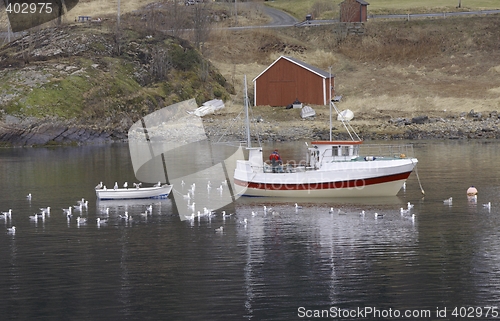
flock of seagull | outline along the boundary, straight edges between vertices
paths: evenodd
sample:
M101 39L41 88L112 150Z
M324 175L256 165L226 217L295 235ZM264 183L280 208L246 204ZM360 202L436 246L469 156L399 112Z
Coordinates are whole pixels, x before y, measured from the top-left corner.
M196 210L196 203L191 201L194 197L196 188L196 184L192 183L189 188L187 194L183 195L187 202L188 209L192 210L192 214L185 216L185 219L193 225L196 219L199 223L202 218L207 218L209 222L218 215L215 211L205 207L201 210ZM88 200L82 199L77 201L77 204L62 209L69 225L73 217L76 216L76 220L77 226L87 224L89 218L82 216L84 212L88 211ZM29 216L29 220L37 224L39 220L43 222L50 217L51 211L51 207L41 207L39 212ZM0 221L4 220L6 225L10 224L11 226L7 228L7 233L14 235L16 232L16 228L12 223L12 208L7 211L0 213ZM406 208L401 207L400 212L401 216L409 219L415 223L416 214L412 212L414 205L408 202ZM96 220L97 227L108 224L109 215L109 208L100 211L103 217L97 217ZM126 209L123 214L119 214L118 218L124 222L131 223L133 219ZM280 213L265 205L263 207L263 214L265 217L268 213L274 216ZM147 220L148 216L152 215L152 205L148 205L144 212L138 214ZM329 214L347 215L348 213L339 208L336 211L332 206L329 211ZM227 214L225 210L220 213L223 222L232 217L234 213ZM227 181L223 181L216 189L221 195L227 185ZM444 205L452 206L454 198L450 197L442 201ZM380 219L384 218L384 214L374 212L374 219ZM245 218L237 222L246 227L249 219ZM294 208L297 213L304 208L295 202ZM224 225L214 229L216 233L223 233L224 229ZM491 202L483 204L483 208L491 210ZM210 181L207 182L207 190L211 190L212 186ZM32 196L31 193L26 196L27 201L32 201ZM251 211L252 217L259 215L259 212ZM363 209L359 215L365 217L366 213ZM184 187L185 184L183 180L180 184Z

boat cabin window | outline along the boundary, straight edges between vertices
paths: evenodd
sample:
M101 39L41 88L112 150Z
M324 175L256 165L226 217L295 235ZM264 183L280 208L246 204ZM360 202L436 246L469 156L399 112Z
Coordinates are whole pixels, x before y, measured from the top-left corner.
M347 145L339 145L337 146L333 146L332 149L332 155L341 157L344 156L349 156L358 155L359 150L359 146Z

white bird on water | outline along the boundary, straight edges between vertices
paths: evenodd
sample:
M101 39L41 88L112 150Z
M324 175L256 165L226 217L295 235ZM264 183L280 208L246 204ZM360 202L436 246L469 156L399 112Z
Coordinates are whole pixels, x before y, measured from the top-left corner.
M215 229L215 232L218 233L223 233L223 228L224 230L223 226L219 226L221 227Z
M410 211L410 209L406 209L406 210L401 207L400 210L401 217L402 216L405 214L409 213Z
M296 210L301 209L302 209L302 206L299 206L296 202L295 204L295 208Z
M7 228L7 233L11 234L15 234L16 230L16 228L17 227L13 226L9 228Z
M30 193L26 196L27 200L31 200L32 198L32 194Z
M489 203L483 204L483 207L487 208L489 211L491 208L491 202L487 202Z
M44 208L40 208L41 211L46 213L49 214L50 214L50 207L46 207Z
M77 223L78 225L83 224L85 224L87 221L87 219L83 217L79 216L77 219Z
M10 209L6 212L2 212L1 214L5 217L3 218L10 218L11 220L12 209Z
M409 210L413 208L415 206L409 202L407 204L407 209Z
M444 200L443 203L448 205L452 205L452 197L449 198Z
M345 215L348 214L340 209L338 209L338 215Z
M98 217L96 220L97 226L97 227L101 227L99 226L103 225L107 224L108 220L104 219L102 219Z

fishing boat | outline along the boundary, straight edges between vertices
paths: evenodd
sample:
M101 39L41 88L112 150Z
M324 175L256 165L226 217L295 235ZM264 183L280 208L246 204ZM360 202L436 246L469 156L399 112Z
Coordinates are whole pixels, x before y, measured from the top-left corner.
M169 195L172 189L172 185L165 184L163 185L148 187L119 188L113 189L108 189L104 187L100 188L96 188L96 193L97 199L102 200L115 200L138 199L144 199L165 198Z
M394 145L364 144L350 124L348 119L341 113L330 98L330 141L313 141L305 147L305 159L302 163L290 162L275 167L264 161L262 147L251 147L250 130L248 114L248 100L245 101L246 127L248 160L237 160L234 175L234 183L245 196L296 197L372 197L395 196L405 183L419 161L413 157L413 146L409 144ZM350 137L350 140L332 140L332 108L336 111L339 118Z

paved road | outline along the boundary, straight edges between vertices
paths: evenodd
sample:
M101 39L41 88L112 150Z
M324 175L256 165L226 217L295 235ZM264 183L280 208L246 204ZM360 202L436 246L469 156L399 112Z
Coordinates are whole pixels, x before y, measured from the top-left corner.
M272 21L266 26L291 26L295 25L298 21L296 18L281 10L280 10L266 6L263 6L264 10L265 13L272 18Z

